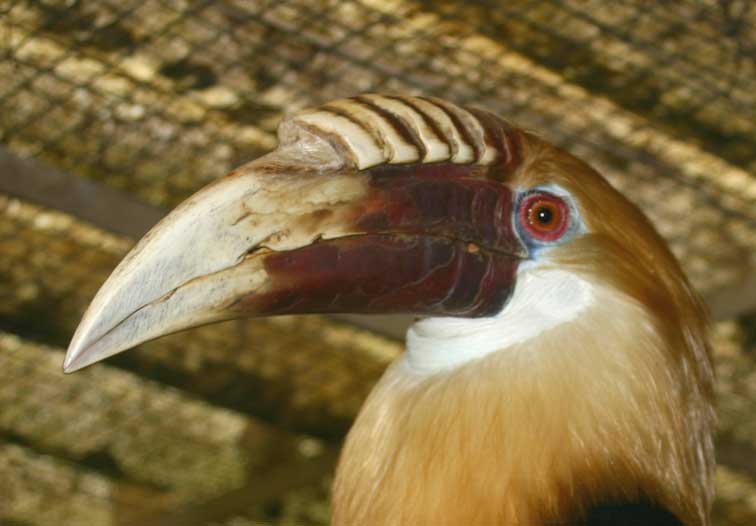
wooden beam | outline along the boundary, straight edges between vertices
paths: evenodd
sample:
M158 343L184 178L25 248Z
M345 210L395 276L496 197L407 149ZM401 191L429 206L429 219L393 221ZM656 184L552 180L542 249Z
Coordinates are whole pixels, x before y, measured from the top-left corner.
M756 272L751 271L746 273L739 283L718 289L706 295L705 299L712 313L713 317L717 320L726 320L756 312Z
M753 444L737 438L730 432L720 432L717 436L715 441L717 462L740 472L747 474L756 480L756 448Z
M256 456L242 445L242 439L262 444L279 442L286 433L250 420L245 416L211 406L184 394L104 364L90 368L77 375L63 375L60 369L64 354L62 350L36 344L0 331L0 426L0 434L23 444L115 479L128 480L146 487L153 486L172 491L212 494L220 489L236 487L245 481L244 466ZM196 422L207 422L207 427L197 427Z
M249 482L242 487L211 499L186 505L164 513L155 513L148 516L137 517L133 522L124 522L124 526L203 526L209 524L221 524L236 516L250 516L267 504L279 501L293 491L309 488L316 488L322 485L326 476L332 473L337 456L336 448L330 447L317 458L306 460L299 458L277 458L263 469L258 470Z
M18 157L0 145L0 192L73 215L110 232L135 238L139 238L165 214L164 210L141 202L128 194L91 180L49 167L37 161Z
M114 524L118 516L123 515L122 510L142 509L142 514L155 513L175 507L181 500L165 491L135 484L99 473L79 464L55 457L47 451L43 452L12 441L6 441L4 436L0 436L0 524L5 526L39 524Z

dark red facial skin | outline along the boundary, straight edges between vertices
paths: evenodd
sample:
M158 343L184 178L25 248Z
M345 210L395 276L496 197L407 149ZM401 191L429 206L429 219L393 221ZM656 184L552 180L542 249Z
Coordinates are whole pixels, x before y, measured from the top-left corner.
M524 249L512 229L513 206L516 200L511 189L499 182L479 175L477 167L441 164L381 167L370 172L371 191L367 200L355 209L354 228L363 234L318 242L295 250L273 253L264 257L264 266L272 280L267 291L239 299L232 308L264 314L321 313L411 313L423 315L474 317L493 315L501 310L511 294L518 263Z
M274 279L273 291L262 297L265 314L306 313L407 313L454 316L488 316L500 311L510 294L516 265L512 256L481 250L470 253L467 243L438 238L374 234L344 238L322 242L299 249L266 257L265 268Z
M522 253L522 247L513 232L511 219L514 196L509 188L498 182L488 179L469 176L470 167L447 164L432 164L413 167L392 166L374 170L371 180L373 191L364 213L356 221L357 227L366 232L395 232L442 237L478 244L490 250L514 254Z

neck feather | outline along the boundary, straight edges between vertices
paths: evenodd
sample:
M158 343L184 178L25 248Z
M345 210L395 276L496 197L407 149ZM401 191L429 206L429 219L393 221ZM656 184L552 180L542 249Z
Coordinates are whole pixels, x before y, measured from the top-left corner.
M407 332L407 351L404 360L409 368L420 374L430 374L451 369L480 358L502 349L507 349L532 339L562 324L575 320L595 299L592 286L589 281L574 273L552 268L522 268L519 273L517 286L505 309L497 316L473 319L459 318L428 318L414 324Z
M593 289L579 316L568 317L525 337L512 338L504 347L475 354L452 367L407 355L392 366L370 396L347 439L335 481L333 507L333 525L492 525L529 526L568 523L598 502L644 498L659 503L689 525L706 525L706 513L711 497L710 405L689 372L696 364L687 363L689 353L674 352L643 308L627 297Z

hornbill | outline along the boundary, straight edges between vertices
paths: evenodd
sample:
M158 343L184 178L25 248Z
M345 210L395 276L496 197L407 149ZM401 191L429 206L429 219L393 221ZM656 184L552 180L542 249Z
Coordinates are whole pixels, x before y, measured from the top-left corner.
M121 262L93 300L70 344L63 369L70 372L146 341L187 328L231 318L299 313L412 313L419 318L407 331L405 353L392 364L369 396L345 442L333 487L333 525L536 526L567 524L707 525L713 493L713 381L705 310L668 248L644 215L583 161L486 112L433 98L368 94L330 103L286 117L278 128L280 147L195 193L150 231Z

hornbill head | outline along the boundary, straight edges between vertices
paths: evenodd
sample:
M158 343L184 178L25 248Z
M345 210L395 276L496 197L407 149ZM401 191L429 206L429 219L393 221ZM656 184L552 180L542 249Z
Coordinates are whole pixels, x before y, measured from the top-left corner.
M335 521L340 524L377 524L382 516L391 524L445 524L411 509L443 509L445 477L468 477L471 463L480 471L464 503L447 512L448 524L473 524L460 508L476 509L478 519L531 526L570 513L586 516L596 502L642 499L657 503L686 524L705 524L712 493L711 366L707 350L704 311L669 250L642 213L585 163L488 113L432 98L362 95L291 115L279 127L280 147L197 192L168 215L137 244L100 289L72 339L63 367L69 373L146 341L191 327L238 317L302 313L410 313L422 317L408 330L408 352L391 368L367 404L346 447L336 486ZM431 451L458 451L442 470L432 467ZM380 416L393 406L406 427L400 428ZM401 481L415 477L427 491L409 488ZM463 434L433 430L441 424L464 429ZM534 447L539 459L521 462ZM369 488L364 499L355 488Z

